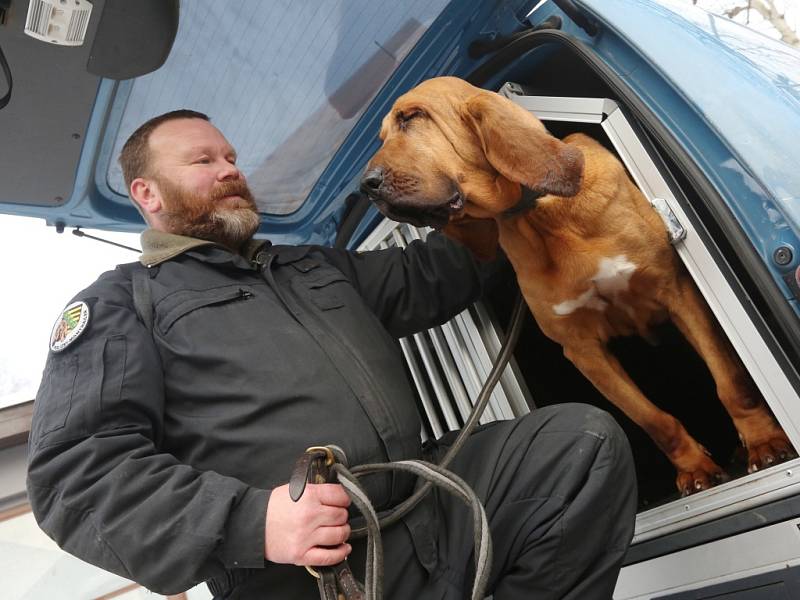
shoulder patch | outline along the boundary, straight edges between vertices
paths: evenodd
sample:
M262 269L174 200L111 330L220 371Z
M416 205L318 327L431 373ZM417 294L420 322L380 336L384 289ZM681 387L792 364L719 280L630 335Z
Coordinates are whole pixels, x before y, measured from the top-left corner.
M90 314L89 307L85 302L78 301L67 306L57 320L53 327L50 338L50 349L54 352L59 352L65 349L77 339L85 329L88 323Z

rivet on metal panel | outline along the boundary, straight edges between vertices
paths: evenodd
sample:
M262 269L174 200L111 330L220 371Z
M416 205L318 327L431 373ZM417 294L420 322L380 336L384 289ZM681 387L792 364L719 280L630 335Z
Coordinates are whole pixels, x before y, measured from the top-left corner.
M783 266L788 264L792 262L793 256L792 247L784 245L779 247L774 251L773 255L773 259L777 265Z

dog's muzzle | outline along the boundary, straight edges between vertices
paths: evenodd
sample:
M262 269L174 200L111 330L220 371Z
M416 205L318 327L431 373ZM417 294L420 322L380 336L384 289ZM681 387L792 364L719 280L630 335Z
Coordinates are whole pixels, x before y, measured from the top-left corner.
M448 223L452 214L462 211L464 204L464 197L458 189L444 203L432 203L431 201L412 196L393 196L385 184L384 170L378 167L366 171L361 179L360 186L361 191L369 197L383 215L393 220L408 223L418 227L432 227L439 230Z

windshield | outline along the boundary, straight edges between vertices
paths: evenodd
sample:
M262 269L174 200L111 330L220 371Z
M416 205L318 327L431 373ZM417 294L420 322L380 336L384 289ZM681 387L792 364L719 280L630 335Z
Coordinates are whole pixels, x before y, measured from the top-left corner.
M392 0L329 0L325 2L264 2L256 0L223 3L205 0L182 3L180 27L172 52L162 69L134 81L126 101L107 176L110 187L119 194L127 193L116 157L128 136L148 118L180 107L206 112L238 151L240 163L263 213L287 214L298 209L357 119L415 43L447 4L447 0L422 0L399 2Z

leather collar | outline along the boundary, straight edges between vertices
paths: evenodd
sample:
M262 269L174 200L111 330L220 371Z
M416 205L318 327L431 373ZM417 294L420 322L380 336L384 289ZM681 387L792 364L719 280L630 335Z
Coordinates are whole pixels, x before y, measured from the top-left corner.
M546 194L538 193L525 186L521 186L521 197L515 205L501 213L503 217L509 217L516 216L531 209L535 208L538 200L541 197Z

